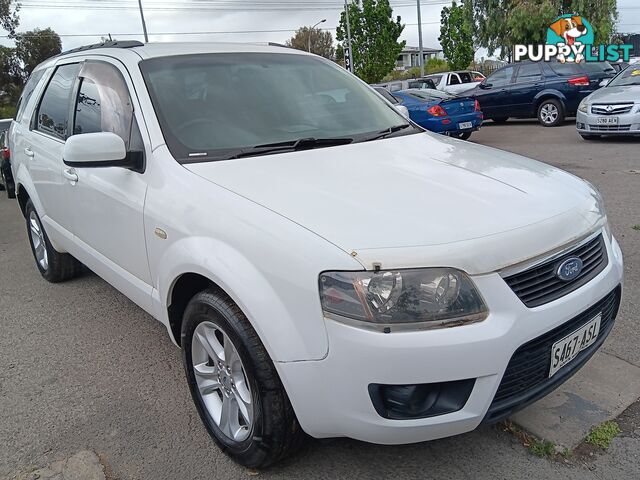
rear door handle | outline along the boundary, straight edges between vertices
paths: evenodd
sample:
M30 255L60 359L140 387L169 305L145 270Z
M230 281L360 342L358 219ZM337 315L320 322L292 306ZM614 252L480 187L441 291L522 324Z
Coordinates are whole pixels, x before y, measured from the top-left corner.
M63 176L73 184L77 183L79 179L77 174L73 168L63 169Z
M33 158L34 156L34 152L28 147L27 146L24 150L25 155L28 157Z

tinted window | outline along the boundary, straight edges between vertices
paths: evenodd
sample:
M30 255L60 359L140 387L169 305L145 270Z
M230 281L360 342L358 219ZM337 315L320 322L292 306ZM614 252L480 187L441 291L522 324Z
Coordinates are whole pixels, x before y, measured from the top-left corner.
M584 73L584 72L579 66L574 63L567 63L551 62L548 64L551 68L557 75L564 76L580 75Z
M393 104L395 104L399 103L398 99L385 89L383 88L376 88L376 91L381 94L384 98Z
M456 85L461 83L459 78L458 75L454 74L451 74L449 77L448 85Z
M421 100L434 101L447 100L453 98L453 96L445 92L437 90L421 90L419 91L407 91L406 93L413 97Z
M471 72L459 72L458 74L463 84L464 83L470 83L473 81L472 76L470 73Z
M332 62L294 53L221 53L160 57L142 61L140 65L168 146L175 158L182 160L201 161L227 158L239 150L267 144L293 142L306 138L364 137L383 130L406 123L403 117L392 109L373 91Z
M133 110L127 86L120 72L112 65L102 62L86 62L80 72L81 83L76 102L74 128L72 133L77 134L101 132L111 132L120 136L128 146L133 114Z
M42 69L37 71L34 71L27 82L19 99L17 107L16 120L20 121L27 105L37 85L42 78L46 70Z
M442 75L433 75L428 77L426 77L434 82L434 85L438 85L440 82L442 78Z
M435 86L431 80L425 79L420 80L408 81L408 88L423 89L433 89L436 87Z
M522 83L527 82L536 81L541 79L541 73L540 66L535 63L529 63L520 65L517 76L516 83Z
M498 87L506 85L510 83L514 72L514 67L507 67L502 69L495 72L487 78L487 83L491 83L493 87Z
M594 73L599 74L604 73L609 75L615 73L616 70L607 62L586 62L582 64L584 70L588 73Z
M68 134L68 118L70 106L70 99L78 68L78 64L72 64L70 65L64 65L57 68L46 89L40 103L37 114L37 120L36 129L45 133L63 140L67 138Z

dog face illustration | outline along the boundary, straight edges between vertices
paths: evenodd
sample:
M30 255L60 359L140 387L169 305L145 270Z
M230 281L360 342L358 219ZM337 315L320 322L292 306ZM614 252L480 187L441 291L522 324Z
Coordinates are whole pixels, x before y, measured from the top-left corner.
M561 18L549 26L556 34L564 39L567 45L573 45L576 41L577 38L587 34L587 28L583 23L581 16L573 16L569 18Z

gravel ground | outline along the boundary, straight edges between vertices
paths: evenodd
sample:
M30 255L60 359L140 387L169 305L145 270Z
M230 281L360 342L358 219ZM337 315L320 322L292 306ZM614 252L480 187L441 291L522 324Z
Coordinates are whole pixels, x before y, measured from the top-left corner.
M47 284L38 274L27 243L25 227L15 202L0 196L0 450L0 478L10 478L65 459L84 449L98 453L108 478L164 479L245 478L250 474L219 453L199 421L185 384L179 350L170 343L165 328L92 273L61 285ZM561 461L534 457L513 435L493 426L453 438L410 446L382 447L349 440L312 441L299 455L259 475L276 479L376 478L571 479L640 478L640 424L636 413L625 416L625 428L607 453ZM472 141L527 155L568 170L591 181L603 192L614 231L626 255L626 288L619 320L605 348L608 352L640 366L636 321L640 312L638 296L640 277L640 232L631 228L640 222L640 140L587 142L580 139L571 125L548 130L531 122L513 122L503 126L487 125L472 137Z

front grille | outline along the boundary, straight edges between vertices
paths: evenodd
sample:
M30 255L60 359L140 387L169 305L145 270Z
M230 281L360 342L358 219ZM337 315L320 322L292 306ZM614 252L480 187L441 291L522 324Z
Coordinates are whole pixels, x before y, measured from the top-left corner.
M578 371L603 343L613 327L620 303L621 288L619 286L603 299L576 317L518 348L511 358L495 396L484 421L491 422L499 421L551 392ZM572 361L557 372L553 377L549 378L552 345L559 340L582 327L600 313L602 314L599 334L594 344L579 353Z
M592 105L591 110L592 114L605 115L617 115L629 113L633 109L634 105L633 103L629 104L608 104Z
M519 273L509 276L504 279L509 286L527 307L532 308L551 302L575 290L588 282L596 276L606 267L608 260L603 238L601 234L595 238L560 256ZM564 281L557 277L556 273L559 266L562 262L571 257L579 257L583 263L583 268L581 272L574 280Z
M630 131L632 125L589 125L590 131L607 132L623 132Z

